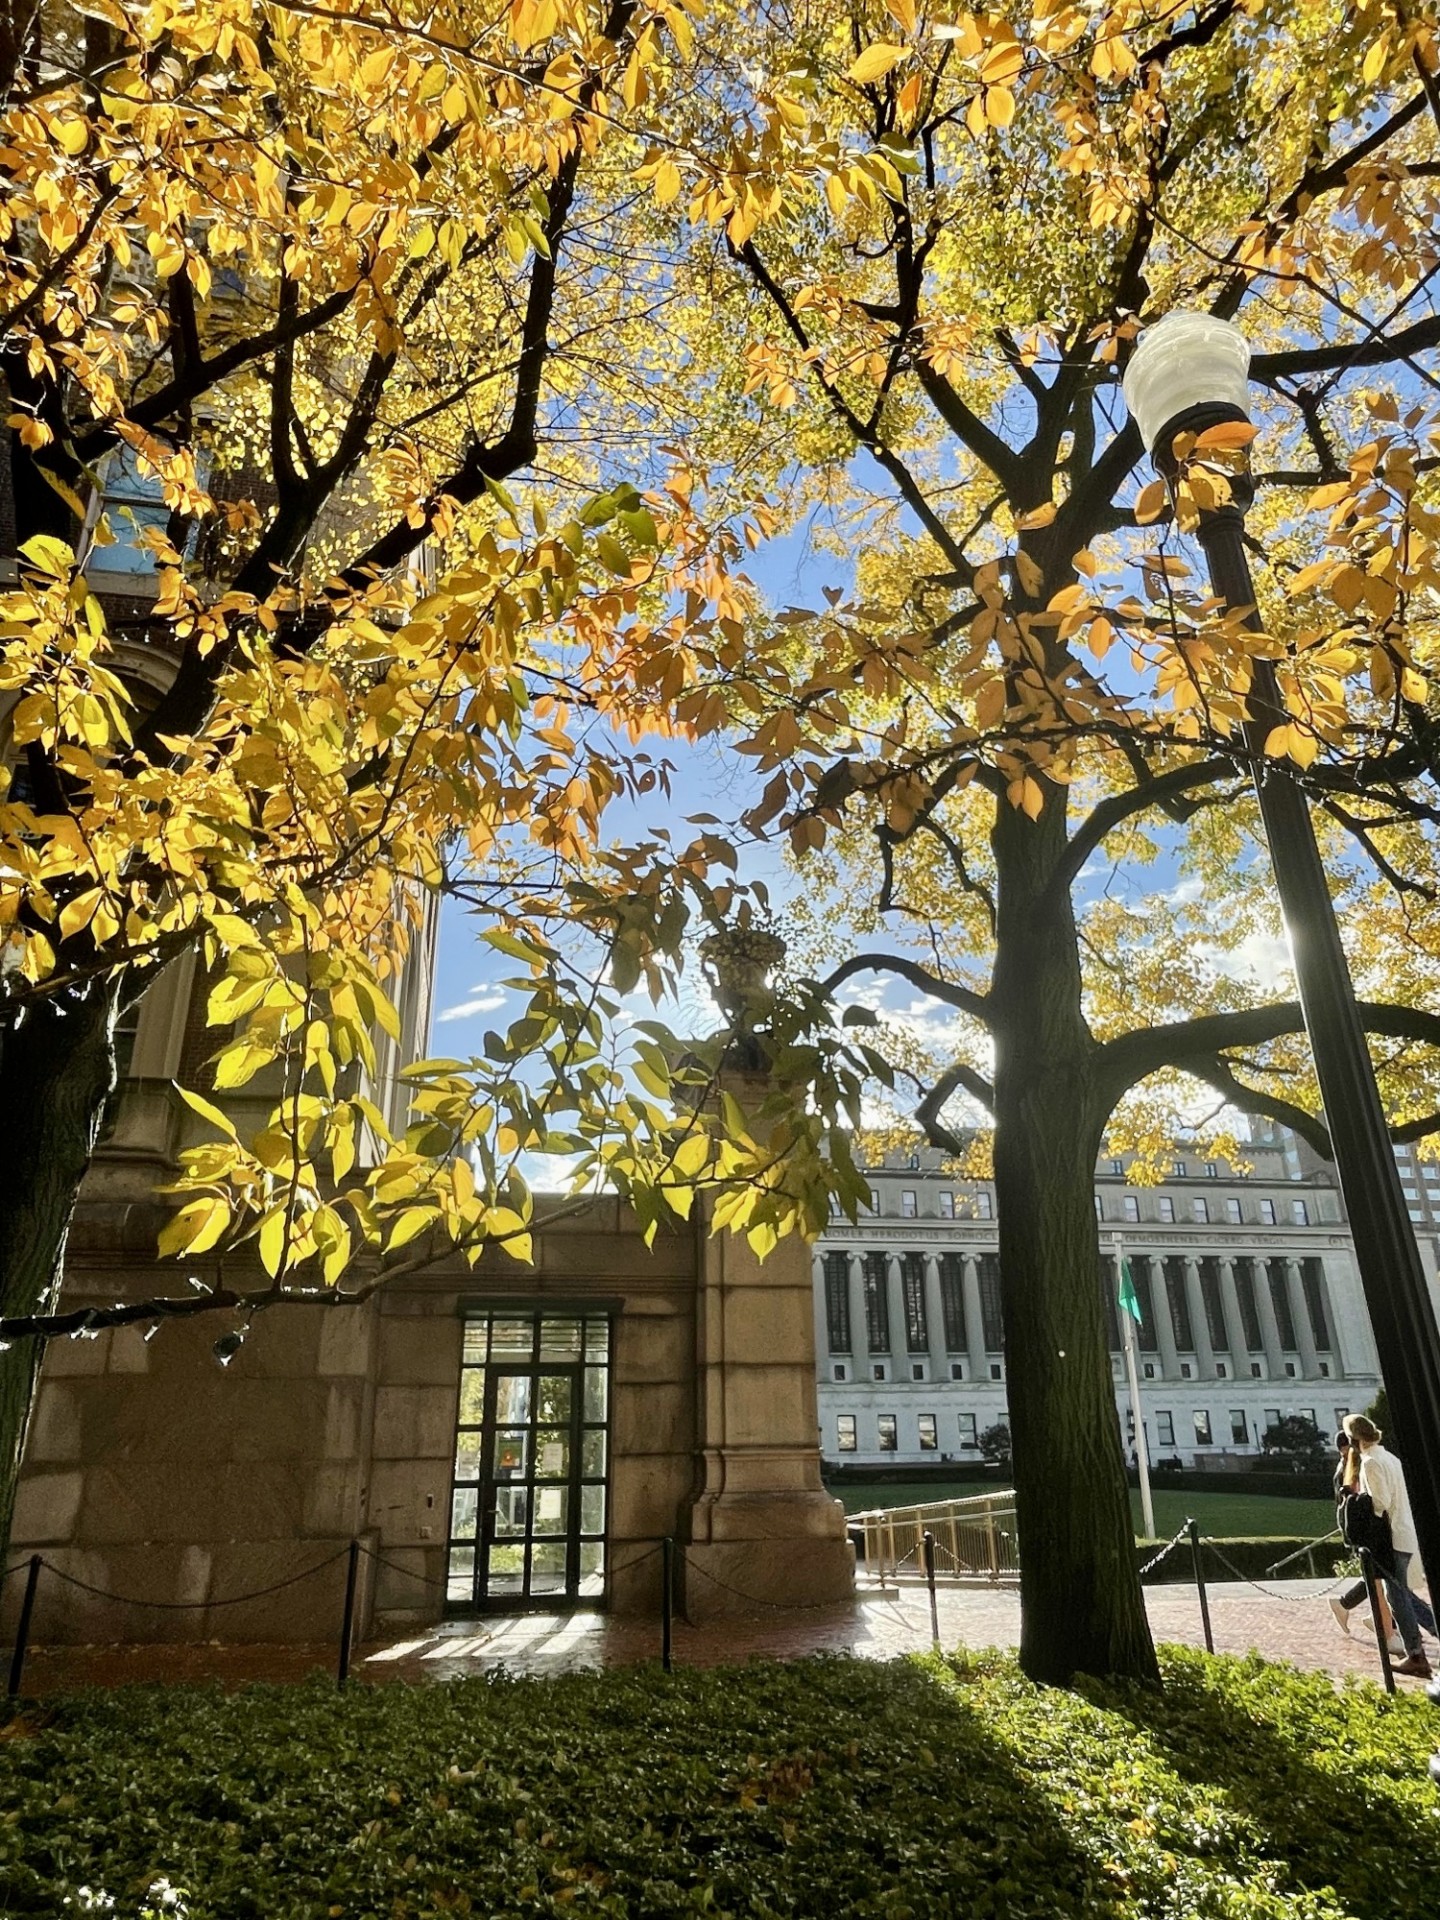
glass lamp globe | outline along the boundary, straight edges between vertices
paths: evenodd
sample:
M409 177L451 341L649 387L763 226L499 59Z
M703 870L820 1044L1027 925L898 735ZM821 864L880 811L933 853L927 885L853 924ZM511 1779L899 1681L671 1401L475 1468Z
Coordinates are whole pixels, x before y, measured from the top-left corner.
M1235 325L1198 311L1176 310L1142 331L1122 382L1125 400L1148 452L1153 453L1166 425L1192 409L1220 407L1248 420L1248 372L1251 351L1245 337Z

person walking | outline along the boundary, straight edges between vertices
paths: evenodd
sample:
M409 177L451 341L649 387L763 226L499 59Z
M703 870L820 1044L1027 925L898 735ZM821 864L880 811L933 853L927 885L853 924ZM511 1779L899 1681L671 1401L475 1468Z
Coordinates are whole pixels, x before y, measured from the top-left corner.
M1431 1669L1422 1646L1421 1629L1436 1637L1436 1621L1428 1601L1409 1585L1409 1570L1418 1547L1401 1461L1383 1447L1381 1432L1365 1415L1346 1415L1343 1425L1351 1440L1351 1452L1359 1452L1359 1489L1369 1496L1376 1514L1389 1520L1392 1542L1392 1571L1385 1576L1387 1594L1407 1656L1394 1671L1420 1678L1430 1678Z
M1350 1437L1342 1428L1334 1435L1338 1456L1333 1478L1337 1525L1348 1546L1368 1549L1378 1572L1388 1572L1392 1563L1392 1541L1388 1522L1374 1514L1372 1505L1358 1500L1359 1455L1351 1446ZM1363 1577L1327 1602L1339 1626L1348 1637L1351 1633L1350 1614L1368 1601L1367 1584ZM1399 1658L1407 1652L1396 1630L1383 1587L1376 1586L1377 1611L1388 1651Z

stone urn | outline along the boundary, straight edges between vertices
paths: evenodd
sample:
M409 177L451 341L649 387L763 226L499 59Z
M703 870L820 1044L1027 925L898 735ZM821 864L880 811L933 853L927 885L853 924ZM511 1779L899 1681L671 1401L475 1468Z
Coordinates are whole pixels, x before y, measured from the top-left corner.
M699 952L704 972L716 1000L735 1028L748 1034L766 1017L775 1002L769 979L786 957L786 944L778 934L764 927L738 926L712 934L700 943Z

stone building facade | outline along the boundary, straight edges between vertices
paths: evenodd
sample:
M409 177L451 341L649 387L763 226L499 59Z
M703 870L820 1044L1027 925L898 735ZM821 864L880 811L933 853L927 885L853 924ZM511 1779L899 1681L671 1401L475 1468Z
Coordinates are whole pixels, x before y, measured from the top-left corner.
M739 1241L708 1237L704 1215L649 1246L619 1203L597 1201L580 1210L539 1202L533 1261L445 1259L355 1305L277 1304L240 1326L224 1314L149 1322L49 1345L36 1400L10 1544L12 1559L39 1552L48 1566L34 1629L40 1638L316 1640L338 1629L350 1541L363 1543L360 1630L497 1608L606 1604L623 1611L659 1609L662 1539L675 1540L678 1598L692 1618L759 1605L834 1601L852 1593L854 1563L839 1503L825 1493L819 1469L809 1249L786 1242L762 1267ZM185 1293L187 1266L156 1258L157 1233L169 1210L156 1193L203 1130L176 1087L209 1087L203 1063L216 1046L193 953L159 975L116 1038L120 1083L72 1225L62 1306L153 1300ZM117 538L86 561L113 628L116 666L144 707L170 682L176 658L150 615L156 576L138 531L167 517L156 487L120 460L102 482ZM401 1037L381 1040L372 1098L401 1126L407 1100L398 1070L427 1051L436 921L415 940L397 998ZM225 1264L226 1286L260 1290L266 1280L241 1254ZM0 1593L0 1633L14 1615L20 1581ZM0 550L7 536L5 462L0 458ZM248 1093L223 1097L243 1130ZM204 1257L192 1285L214 1278L214 1256ZM0 701L0 758L7 747L7 707Z
M647 1247L617 1201L602 1201L540 1227L529 1268L497 1256L473 1272L456 1261L348 1307L285 1305L258 1316L223 1367L213 1349L232 1323L222 1316L56 1341L47 1355L16 1513L12 1558L35 1552L84 1587L46 1576L36 1631L41 1638L326 1640L338 1629L348 1541L364 1544L361 1624L367 1632L489 1610L606 1605L625 1612L659 1610L662 1537L674 1537L679 1602L697 1619L760 1604L844 1599L852 1590L853 1562L839 1506L822 1488L817 1447L808 1252L798 1244L760 1265L740 1243L685 1229ZM176 1273L158 1271L152 1254L158 1205L85 1198L73 1239L66 1305L174 1292ZM231 1598L288 1583L250 1602Z
M1131 1187L1124 1157L1098 1165L1094 1198L1104 1250L1097 1282L1106 1303L1117 1404L1127 1433L1131 1425L1117 1313L1116 1251L1130 1262L1144 1318L1136 1334L1149 1458L1223 1469L1258 1454L1266 1428L1285 1415L1306 1414L1324 1430L1371 1401L1380 1385L1377 1356L1334 1174L1279 1131L1255 1139L1246 1171L1179 1153L1160 1187ZM813 1264L822 1452L835 1465L979 1460L978 1436L1008 1419L994 1196L984 1183L957 1182L934 1152L892 1156L871 1174L871 1206L855 1225L836 1220L815 1247Z

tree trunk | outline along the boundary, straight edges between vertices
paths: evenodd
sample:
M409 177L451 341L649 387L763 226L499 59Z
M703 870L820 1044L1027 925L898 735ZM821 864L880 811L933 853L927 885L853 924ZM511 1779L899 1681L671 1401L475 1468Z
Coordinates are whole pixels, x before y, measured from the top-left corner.
M1022 1587L1021 1666L1033 1680L1064 1685L1077 1673L1156 1680L1158 1670L1135 1566L1133 1529L1098 1274L1099 1247L1093 1200L1095 1165L1107 1116L1094 1072L1095 1043L1082 1014L1079 951L1068 888L1044 890L1066 841L1064 791L1045 783L1046 805L1037 822L1001 800L992 837L997 864L999 918L991 1003L995 1019L995 1177Z
M66 1241L80 1185L87 1169L114 1078L113 1029L119 981L101 981L59 999L32 1003L18 1023L7 1025L0 1036L0 1111L6 1118L8 1148L0 1160L0 1310L8 1317L52 1310L59 1294ZM28 1337L0 1351L0 1559L8 1549L16 1490L43 1343Z

